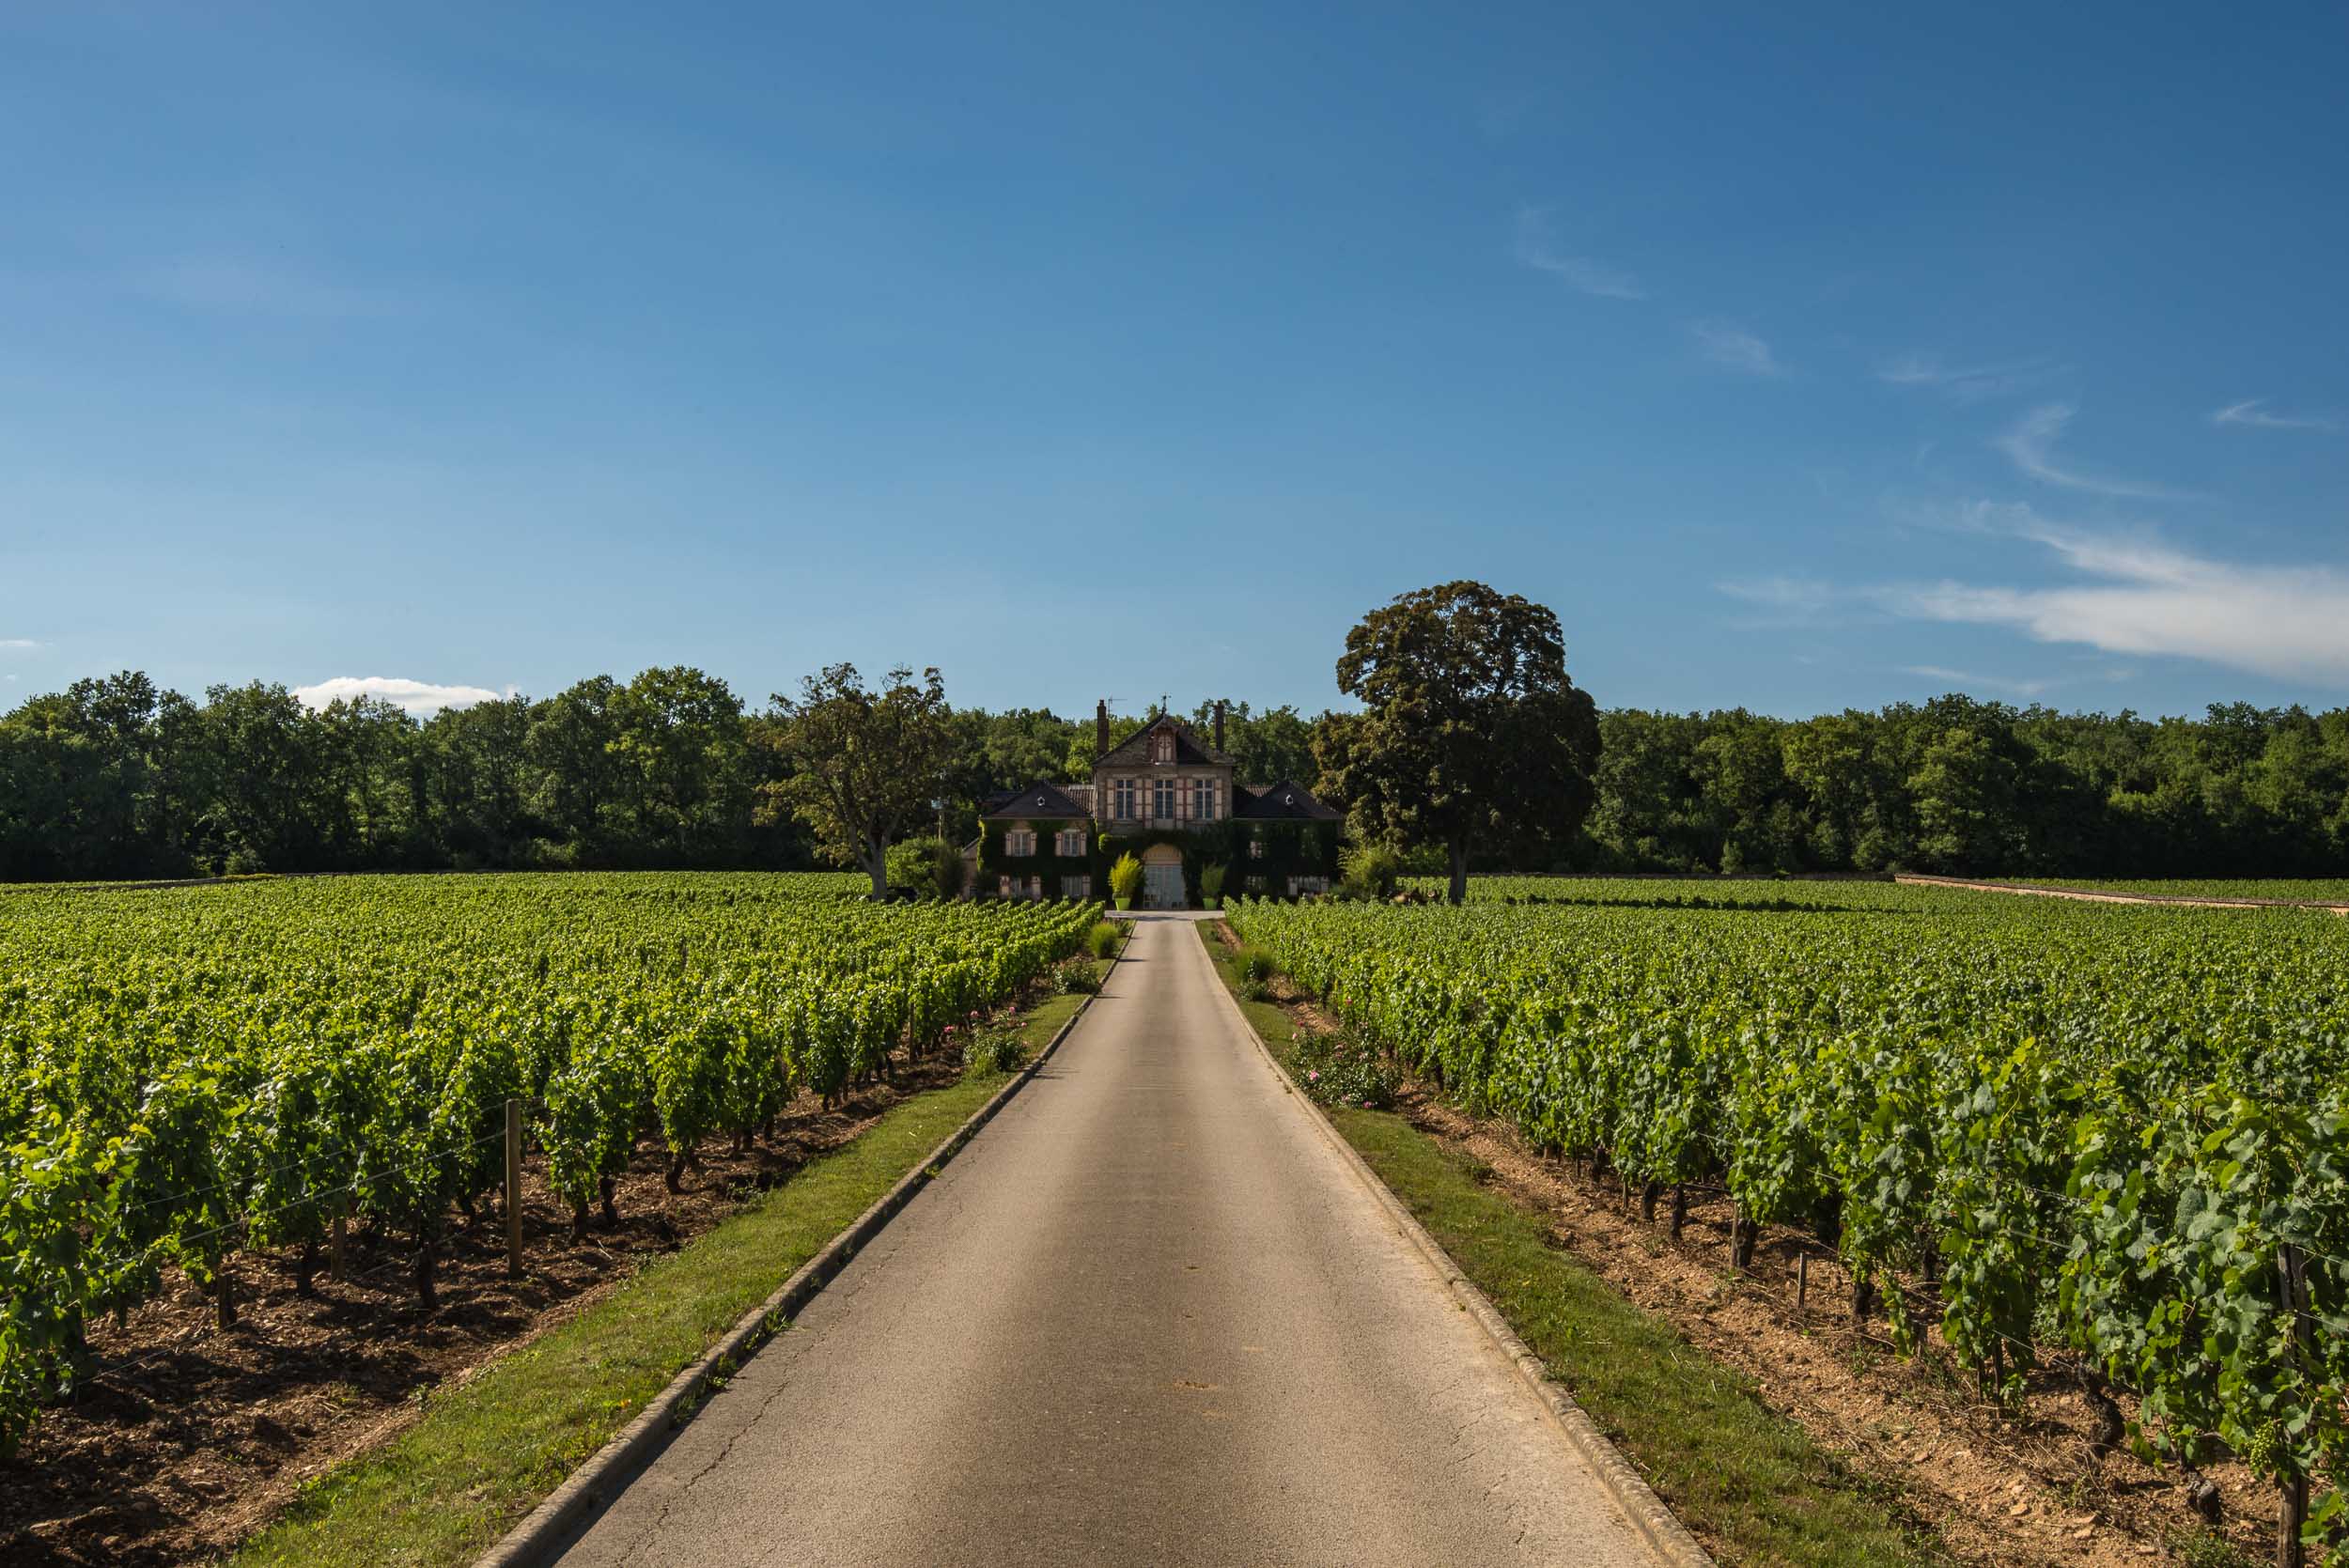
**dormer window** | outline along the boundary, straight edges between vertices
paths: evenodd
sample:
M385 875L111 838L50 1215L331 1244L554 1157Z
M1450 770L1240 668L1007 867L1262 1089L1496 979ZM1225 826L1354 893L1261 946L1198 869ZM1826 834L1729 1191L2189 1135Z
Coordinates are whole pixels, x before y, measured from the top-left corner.
M1151 753L1153 764L1172 764L1174 760L1174 738L1171 732L1162 731L1153 736Z

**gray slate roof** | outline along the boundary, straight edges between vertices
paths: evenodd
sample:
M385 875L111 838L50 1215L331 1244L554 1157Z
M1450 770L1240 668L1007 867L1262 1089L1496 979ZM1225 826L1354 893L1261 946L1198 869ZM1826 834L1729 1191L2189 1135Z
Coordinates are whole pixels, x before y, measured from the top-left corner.
M1013 793L1000 804L984 813L988 819L1023 820L1069 818L1083 819L1091 815L1089 805L1080 805L1061 786L1038 782Z
M1266 786L1235 786L1232 815L1235 819L1335 821L1343 819L1343 814L1320 802L1308 791L1292 780L1286 780Z

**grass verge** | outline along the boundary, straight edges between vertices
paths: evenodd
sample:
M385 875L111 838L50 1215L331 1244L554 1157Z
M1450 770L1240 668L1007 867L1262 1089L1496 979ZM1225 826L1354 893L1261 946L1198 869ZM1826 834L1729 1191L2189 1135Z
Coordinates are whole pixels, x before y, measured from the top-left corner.
M475 1558L599 1449L676 1375L914 1167L1003 1084L1003 1073L974 1073L891 1108L851 1142L815 1162L692 1244L652 1265L595 1306L455 1389L432 1392L425 1416L393 1441L315 1480L284 1515L230 1558L230 1568L445 1568ZM1023 1020L1021 1033L1033 1055L1077 1011L1081 995L1049 997Z
M1543 1219L1484 1183L1481 1163L1415 1127L1398 1113L1327 1108L1339 1131L1445 1250L1668 1504L1724 1565L1785 1564L1797 1568L1940 1564L1952 1560L1894 1491L1855 1471L1763 1403L1750 1378L1691 1346L1670 1323L1642 1312L1552 1244ZM1241 1009L1285 1067L1297 1025L1279 1004L1240 1001ZM1200 934L1236 1001L1243 995L1232 954L1203 924Z

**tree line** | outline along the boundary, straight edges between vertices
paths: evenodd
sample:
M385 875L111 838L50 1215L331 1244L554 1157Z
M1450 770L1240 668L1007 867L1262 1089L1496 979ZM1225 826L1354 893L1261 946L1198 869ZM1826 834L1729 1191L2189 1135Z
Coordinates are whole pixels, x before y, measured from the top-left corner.
M416 717L383 700L359 696L311 707L281 684L214 685L195 701L134 672L81 680L0 715L0 881L117 879L272 872L469 869L656 868L787 869L856 861L852 845L811 816L817 745L833 709L805 709L814 691L753 708L723 680L690 667L663 667L625 681L600 675L544 699L515 696ZM943 736L928 777L910 782L922 806L897 831L943 831L957 844L975 834L981 802L1035 780L1090 777L1094 726L1037 710L947 709L932 705ZM1312 773L1311 722L1288 707L1262 715L1234 704L1226 736L1271 777ZM1122 716L1112 726L1121 739L1147 720Z
M2349 875L2349 712L2219 705L2196 719L2067 713L1952 697L1793 721L1752 714L1594 710L1555 668L1554 628L1528 621L1539 702L1501 701L1472 744L1441 758L1410 725L1428 702L1426 667L1370 647L1350 667L1364 712L1317 714L1228 702L1224 738L1246 783L1294 778L1351 815L1357 835L1418 846L1427 870L1451 869L1453 846L1477 869L1733 872L1921 870L2115 876ZM754 708L713 675L673 667L583 681L550 698L488 701L419 719L375 698L308 706L281 685L213 686L196 702L132 673L80 681L0 716L0 880L36 880L376 869L796 867L862 862L849 834L817 807L825 758L812 702L841 700L855 681ZM935 832L967 843L988 797L1039 779L1076 783L1091 776L1094 726L1040 709L950 709L940 696L927 704L925 780L904 780L889 837ZM1113 719L1113 742L1157 715ZM1410 608L1429 627L1462 611ZM1204 733L1213 706L1190 714Z

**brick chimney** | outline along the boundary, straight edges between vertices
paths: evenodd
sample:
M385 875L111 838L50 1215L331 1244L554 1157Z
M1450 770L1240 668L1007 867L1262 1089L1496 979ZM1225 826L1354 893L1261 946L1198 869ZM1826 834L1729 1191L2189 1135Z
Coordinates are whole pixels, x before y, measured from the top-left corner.
M1224 749L1224 731L1225 705L1223 701L1219 700L1214 703L1213 713L1212 744L1214 750L1220 753Z
M1097 756L1105 755L1110 749L1110 722L1105 700L1097 703Z

